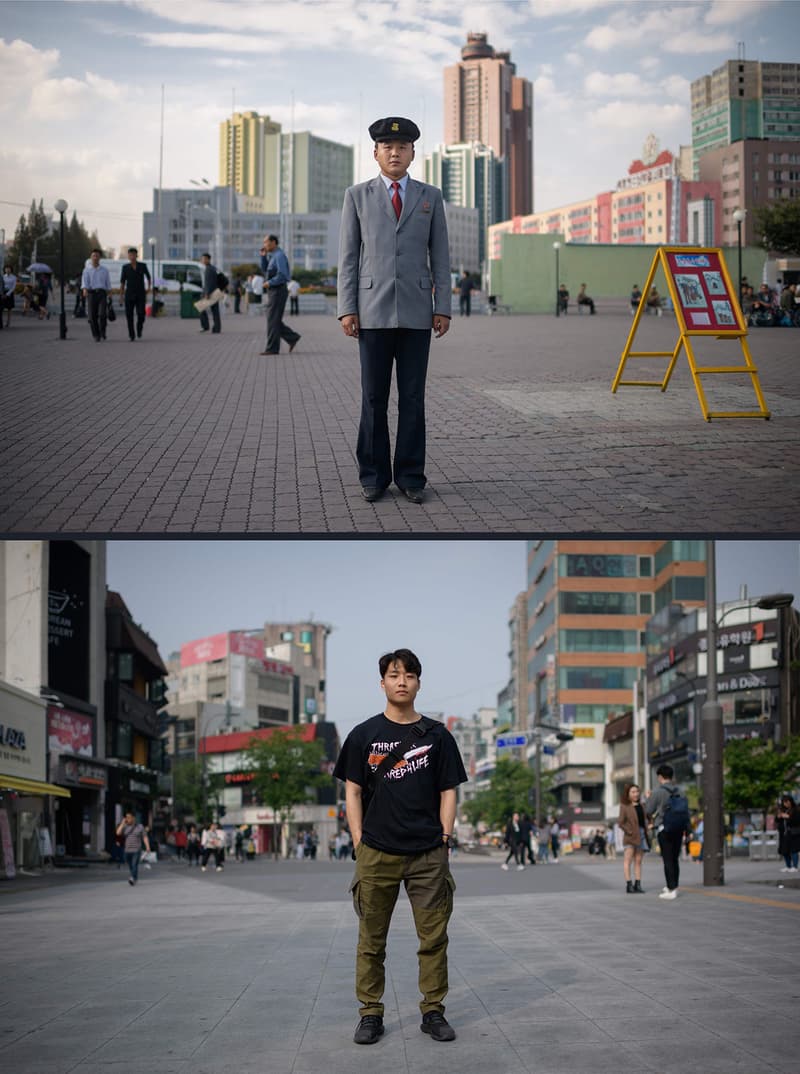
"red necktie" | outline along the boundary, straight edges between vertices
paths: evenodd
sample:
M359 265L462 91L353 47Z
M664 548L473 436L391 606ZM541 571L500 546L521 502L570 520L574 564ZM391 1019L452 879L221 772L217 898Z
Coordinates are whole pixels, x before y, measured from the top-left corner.
M391 199L397 219L399 220L402 212L402 202L399 191L400 187L399 183L395 181L391 183L393 191L392 197Z

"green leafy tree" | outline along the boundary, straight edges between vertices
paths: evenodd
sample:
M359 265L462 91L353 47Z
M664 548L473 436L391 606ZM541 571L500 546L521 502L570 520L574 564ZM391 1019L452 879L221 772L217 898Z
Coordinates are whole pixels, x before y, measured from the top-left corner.
M198 824L206 824L218 810L223 778L218 774L205 771L201 761L185 760L177 763L173 770L173 782L174 794L173 813L179 817L192 817ZM207 783L204 789L204 775Z
M463 805L462 810L471 824L483 821L493 828L504 827L513 812L532 812L531 805L535 782L535 773L525 762L501 758L497 763L488 787ZM552 777L549 772L542 772L541 795L543 809L553 808L555 800L550 792Z
M253 738L245 752L249 769L254 773L253 788L260 801L274 811L273 834L274 856L278 857L278 826L290 823L295 806L314 800L316 788L329 785L333 778L324 770L325 754L323 742L302 740L300 727L274 729L267 739Z
M763 243L770 251L791 256L800 256L800 201L796 199L786 199L757 207L754 211L756 227L762 236Z
M791 793L798 782L798 767L800 763L800 739L792 738L783 747L777 747L773 742L760 739L733 739L726 744L724 752L724 807L730 812L761 811L765 827L767 813L774 809L777 800L782 793Z

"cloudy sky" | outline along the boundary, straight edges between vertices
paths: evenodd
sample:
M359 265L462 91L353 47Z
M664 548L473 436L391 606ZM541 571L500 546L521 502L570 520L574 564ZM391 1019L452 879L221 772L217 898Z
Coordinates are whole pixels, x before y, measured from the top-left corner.
M218 181L218 123L230 113L234 92L237 109L252 109L304 130L357 146L361 179L372 174L371 148L364 130L378 116L399 113L415 118L424 132L417 158L442 140L442 68L458 60L468 30L485 31L496 48L510 50L519 74L534 82L535 208L540 211L614 187L652 130L668 149L690 142L689 82L736 55L742 41L749 59L796 62L800 56L800 5L792 0L551 0L413 0L286 0L279 4L262 0L25 0L0 2L0 175L0 225L12 233L22 208L41 195L47 205L64 196L108 246L141 241L141 212L150 206L158 175L161 84L166 85L164 186L186 186L192 178Z
M507 614L517 594L526 588L526 544L521 541L217 541L108 541L108 585L121 592L132 613L157 642L164 658L185 642L228 630L257 628L266 621L294 621L310 617L333 626L328 645L328 715L342 734L383 707L376 666L381 652L403 646L416 650L423 664L423 686L418 707L423 711L468 716L482 705L495 706L497 694L509 678ZM744 584L752 598L775 592L792 592L800 601L800 544L796 541L747 542L717 541L718 600L736 601Z

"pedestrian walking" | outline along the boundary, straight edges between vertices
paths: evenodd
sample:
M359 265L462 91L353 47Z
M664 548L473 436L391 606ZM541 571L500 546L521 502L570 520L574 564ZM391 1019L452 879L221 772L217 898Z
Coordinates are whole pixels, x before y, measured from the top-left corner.
M241 301L243 289L241 280L239 278L235 278L232 284L232 291L234 299L234 314L241 314Z
M264 278L260 273L256 273L250 279L249 301L245 312L249 313L249 305L252 304L256 313L260 313L262 308L264 287Z
M540 864L549 864L550 841L548 824L539 825L538 834L538 852L537 856Z
M262 355L278 355L281 338L289 344L289 355L293 352L301 336L282 321L288 295L288 286L290 279L290 269L286 255L279 245L279 238L273 234L266 236L261 254L261 268L266 278L264 284L267 291L267 332L266 345Z
M225 841L224 834L219 828L217 822L213 821L208 828L204 830L201 838L202 856L201 871L206 871L209 858L213 853L215 862L216 872L223 871L225 852Z
M645 812L652 820L661 850L666 882L666 886L658 896L664 899L676 899L679 891L680 854L684 833L688 830L690 823L688 804L673 781L674 772L672 766L662 763L656 773L659 785L651 794L645 806Z
M521 819L520 825L522 833L522 852L521 859L527 858L528 865L536 865L536 856L533 844L534 832L534 825L529 814L524 812Z
M290 279L287 288L290 306L290 315L295 316L299 316L299 304L300 284L294 279Z
M186 829L184 825L182 825L175 831L175 843L176 853L178 860L183 860L186 855L188 838Z
M779 834L778 852L783 856L785 864L781 872L798 872L798 865L800 858L800 809L791 795L785 795L781 797L775 820L775 824Z
M197 866L199 863L201 846L200 843L200 836L195 825L192 823L187 834L187 851L188 865L191 866L193 862Z
M91 251L90 258L90 265L85 267L82 276L82 295L87 299L89 324L93 339L97 342L106 339L107 321L107 303L108 297L111 292L111 283L108 269L100 264L102 253L101 249L96 248Z
M218 269L212 264L210 253L203 253L200 258L204 267L202 277L202 296L208 300L218 288ZM221 320L219 308L219 301L215 301L210 307L213 321L212 334L219 334L221 330ZM208 310L203 310L200 315L201 331L205 332L209 330Z
M124 303L129 335L129 341L133 342L142 335L142 331L145 321L146 293L150 289L152 282L147 264L138 262L138 250L131 246L128 250L128 264L122 268L120 279L120 301ZM135 331L134 335L134 313L136 318Z
M383 1033L386 940L400 885L404 884L411 905L419 943L418 950L421 1030L437 1041L452 1041L456 1033L444 1017L444 1001L448 990L447 929L452 910L455 885L449 869L448 845L455 823L457 786L468 779L455 740L443 724L421 715L415 708L423 668L418 657L406 648L384 654L379 661L380 683L387 700L383 711L358 725L346 738L333 774L345 783L347 821L353 839L356 867L351 889L359 924L355 989L362 1015L353 1040L358 1044L374 1044Z
M417 125L406 118L392 117L375 121L369 129L380 174L371 180L348 188L345 193L340 234L337 314L345 335L358 340L361 369L362 407L356 452L362 493L367 502L376 502L393 481L412 503L423 503L425 482L425 386L432 330L437 338L444 336L451 325L451 284L448 236L442 194L438 188L410 179L407 171L414 157L414 142L421 136ZM398 423L393 465L391 457L387 410L394 364L398 389Z
M469 317L471 312L471 293L474 288L472 279L468 271L464 270L458 283L459 293L459 315Z
M3 277L4 293L2 303L2 309L0 309L0 319L5 318L5 328L10 327L10 323L11 313L15 306L15 295L17 283L17 277L10 263L5 263L3 271Z
M518 871L524 869L524 862L523 833L519 813L515 811L507 823L505 831L504 841L508 849L507 857L501 865L502 870L509 871L509 862L513 857Z
M554 863L557 863L559 859L560 843L560 826L556 820L553 820L550 825L549 831L550 843L550 847Z
M124 841L124 848L125 860L129 868L129 876L128 881L131 886L136 885L138 878L138 869L143 843L146 850L150 852L150 845L147 833L143 825L137 822L132 811L128 810L116 830L117 835L122 837Z
M242 863L244 862L244 833L241 828L237 828L234 837L234 847L235 861Z
M626 893L644 893L641 884L641 871L644 854L651 849L640 788L635 784L625 784L621 797L618 824L623 834L623 870L626 883ZM633 878L630 876L633 866Z

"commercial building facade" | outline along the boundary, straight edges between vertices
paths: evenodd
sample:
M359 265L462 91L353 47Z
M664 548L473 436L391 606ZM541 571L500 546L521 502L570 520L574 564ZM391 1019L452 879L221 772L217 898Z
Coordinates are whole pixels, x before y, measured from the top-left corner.
M341 212L345 191L354 181L354 158L353 147L318 137L307 131L292 133L270 133L265 138L265 180L262 195L267 211L275 213L325 213L333 211Z
M705 599L705 544L697 541L600 541L560 540L528 542L528 727L567 728L574 737L543 758L544 768L552 770L559 819L579 830L605 819L605 729L608 722L630 710L634 687L646 664L645 626L655 612L677 599L696 604ZM533 760L537 745L529 746L529 758Z
M469 267L477 269L487 256L486 243L487 229L497 221L505 219L508 214L507 185L507 166L505 158L500 158L490 146L476 142L438 146L425 160L425 181L442 189L445 204L477 210L478 244L478 261Z
M255 111L233 112L230 118L219 124L219 186L231 187L238 193L260 198L264 197L267 180L267 138L280 133L281 125L266 116L261 116Z

